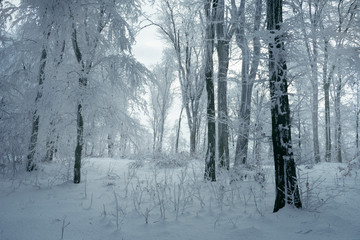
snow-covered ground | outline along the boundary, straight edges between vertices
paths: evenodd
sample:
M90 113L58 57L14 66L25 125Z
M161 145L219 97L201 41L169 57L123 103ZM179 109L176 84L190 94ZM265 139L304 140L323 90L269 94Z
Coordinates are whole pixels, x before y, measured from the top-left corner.
M304 209L300 210L288 206L277 213L272 213L274 198L273 168L269 167L261 170L266 179L260 178L254 179L255 172L244 172L242 180L234 181L226 174L219 174L217 183L203 182L203 162L196 160L190 161L184 166L162 168L150 161L137 162L125 159L84 159L82 182L77 185L65 180L71 175L65 164L57 163L42 164L38 170L31 173L19 173L9 181L9 173L0 175L0 240L22 240L81 239L88 240L107 239L151 240L172 239L190 240L263 239L270 240L275 239L360 240L360 177L355 169L349 170L346 164L324 163L317 165L310 169L300 166L298 173L301 179L301 187Z

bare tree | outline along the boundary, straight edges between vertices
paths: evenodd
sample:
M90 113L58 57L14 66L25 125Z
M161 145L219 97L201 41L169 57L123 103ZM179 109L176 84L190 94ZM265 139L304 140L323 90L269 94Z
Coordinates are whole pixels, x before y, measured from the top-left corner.
M182 98L182 103L186 113L190 134L190 154L193 155L196 150L196 138L199 128L199 111L200 101L204 88L205 84L201 77L202 66L201 65L202 57L200 44L197 41L197 35L202 35L199 28L200 9L191 1L180 2L167 0L163 2L161 7L162 11L162 23L156 23L149 19L151 23L157 26L171 45L175 53L178 71L178 77L180 82ZM180 10L186 11L187 15L179 14L175 11L182 11Z
M176 67L174 66L174 62L171 55L165 51L164 53L162 62L154 67L153 72L154 77L152 83L151 95L151 99L152 117L151 115L150 120L153 130L153 152L161 152L162 150L164 131L165 127L165 123L172 101L172 95L171 86L175 79L174 74Z
M247 157L249 138L250 121L251 111L251 101L254 82L257 74L260 58L260 40L258 33L260 27L262 12L262 0L255 0L255 13L254 17L252 45L253 46L252 55L251 54L250 46L250 41L249 41L245 31L246 23L245 10L246 12L246 0L241 0L239 8L237 8L234 0L232 0L232 15L237 24L236 33L236 42L242 53L241 82L241 96L239 112L239 126L236 147L234 166L237 167L241 164L247 163Z
M305 1L301 0L296 2L301 21L301 32L302 32L309 64L310 65L312 93L312 121L313 143L314 159L315 163L319 163L321 161L319 143L319 135L318 118L319 110L318 75L318 60L319 50L318 37L319 33L318 33L321 20L322 14L323 9L327 1L308 1L308 12L310 23L310 32L308 33L306 28L305 15L303 7L304 2Z

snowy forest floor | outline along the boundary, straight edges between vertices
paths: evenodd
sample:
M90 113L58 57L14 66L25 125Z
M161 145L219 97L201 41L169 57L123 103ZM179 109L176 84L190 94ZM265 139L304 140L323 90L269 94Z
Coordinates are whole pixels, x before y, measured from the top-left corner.
M323 163L310 168L301 165L298 170L304 209L298 210L289 206L276 213L272 213L274 198L274 179L272 166L243 171L235 182L229 174L218 174L216 182L203 182L204 163L198 160L189 160L181 166L175 164L166 166L152 160L137 161L125 159L88 158L83 161L81 184L73 184L69 179L71 168L64 162L42 163L38 170L31 173L19 172L14 177L8 177L12 173L0 172L0 240L25 240L77 239L92 240L105 239L146 240L179 239L183 240L256 239L277 240L281 239L352 240L360 240L360 175L359 169L351 169L348 164Z

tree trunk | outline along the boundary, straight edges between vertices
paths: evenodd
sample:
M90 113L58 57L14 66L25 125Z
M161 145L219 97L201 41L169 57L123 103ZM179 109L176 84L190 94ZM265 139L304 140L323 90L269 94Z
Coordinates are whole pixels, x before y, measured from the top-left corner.
M261 162L261 144L263 140L264 136L262 134L263 124L262 113L263 115L262 108L265 95L266 94L262 93L259 96L259 91L257 91L255 101L257 108L255 119L255 125L254 138L255 138L254 142L253 153L253 157L257 166L260 166Z
M323 77L323 83L325 106L325 161L330 163L331 159L331 131L330 112L330 81L332 73L334 66L332 69L330 73L328 75L328 52L329 40L325 39L324 40L324 56Z
M33 113L32 131L31 133L30 142L28 150L27 161L27 171L31 171L35 169L34 157L35 155L36 148L38 136L40 117L38 114L38 104L39 102L42 97L43 91L43 85L45 78L45 70L47 54L45 47L43 47L41 56L40 61L39 78L39 82L37 94L35 101L35 109Z
M319 144L318 125L318 97L317 70L317 66L315 71L314 69L313 71L313 75L315 75L316 77L313 76L313 88L312 107L312 123L313 137L313 141L314 157L315 163L319 163L321 161L320 156Z
M48 134L46 145L46 154L45 161L47 161L51 162L53 159L56 152L56 148L55 146L56 142L59 137L58 134L55 138L56 132L55 126L55 122L53 119L50 123L50 130Z
M192 128L190 130L190 155L193 156L195 154L196 150L196 140L197 130L195 122L192 126Z
M208 143L206 156L205 161L205 171L204 176L205 180L216 181L215 168L215 159L216 137L215 114L215 102L214 91L213 68L213 62L214 40L214 24L213 26L214 17L216 14L216 7L217 1L210 0L206 0L204 6L206 17L205 49L205 60L204 58L205 66L205 78L207 94L207 114L208 136Z
M248 155L249 134L251 111L251 103L252 91L258 68L260 57L260 38L256 34L259 29L261 21L262 5L262 0L257 0L255 4L254 30L253 45L253 51L252 60L250 57L250 51L248 42L245 35L245 0L241 0L239 12L240 14L240 19L239 28L237 29L236 40L238 46L242 52L241 97L239 115L239 123L240 121L238 136L236 145L234 166L238 167L242 164L246 164ZM251 70L250 67L250 60L251 60Z
M306 22L304 19L302 5L302 1L299 6L302 23L302 28L301 30L304 36L303 38L305 43L306 49L311 71L311 76L310 80L312 87L312 126L313 144L314 162L317 163L321 162L319 146L318 125L318 63L318 54L317 37L316 37L319 24L321 11L319 9L319 5L318 1L308 1L309 9L309 15L311 26L311 32L310 37L307 33L305 27Z
M182 116L183 108L182 106L179 117L177 130L176 134L175 149L175 153L178 153L179 140L180 134L181 124Z
M82 111L82 107L81 103L78 103L77 116L77 143L75 151L75 155L74 172L74 183L76 184L80 183L81 177L81 161L83 145L83 122Z
M359 154L359 117L360 113L359 94L359 81L357 81L356 84L356 111L355 109L356 115L356 156L360 155Z
M228 120L227 97L227 75L229 63L229 48L230 40L231 36L228 36L227 32L224 18L225 6L224 0L220 0L218 1L216 25L217 43L218 67L218 121L218 151L219 163L220 167L229 170L230 166L229 152L228 133Z
M83 132L84 128L82 112L82 102L83 100L82 93L87 85L87 77L83 76L82 75L79 79L79 83L80 95L78 99L77 108L77 141L75 151L74 174L74 183L76 184L80 183L81 177L81 161L83 145ZM73 24L72 42L73 48L77 62L82 66L81 73L83 74L87 74L85 67L85 64L82 58L82 56L78 43L77 37L77 33L74 25Z
M114 156L114 142L113 138L111 134L108 134L107 140L108 142L107 141L108 145L108 156L109 158L113 158Z
M282 0L267 0L267 15L268 23L267 27L273 37L274 41L269 43L269 65L270 85L271 107L272 129L272 135L274 158L275 172L276 198L274 208L274 212L276 212L287 204L292 204L299 208L302 207L297 183L295 163L292 150L290 112L288 97L286 76L287 68L286 64L284 44L280 29L282 21Z
M312 20L311 18L312 26L312 37L313 53L312 64L311 62L312 78L313 95L312 104L312 114L313 136L313 141L314 155L315 163L319 163L321 161L319 145L319 141L318 118L318 110L319 106L318 97L318 48L316 36L316 32L318 25L318 5L316 1L315 2L315 15Z
M340 109L341 101L342 81L340 70L339 71L339 76L338 81L336 85L335 102L335 150L335 154L337 162L342 162L342 157L341 138L341 113ZM341 66L338 67L341 68Z

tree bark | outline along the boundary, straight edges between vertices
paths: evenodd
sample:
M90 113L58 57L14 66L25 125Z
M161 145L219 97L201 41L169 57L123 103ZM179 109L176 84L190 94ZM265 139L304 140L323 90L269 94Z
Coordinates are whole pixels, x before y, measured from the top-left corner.
M228 120L227 97L227 75L229 63L229 53L230 41L231 37L227 32L224 18L225 6L224 0L219 0L217 6L216 27L217 43L218 69L218 123L218 153L219 163L220 167L229 170L230 166L229 150L228 133Z
M114 141L112 135L109 133L107 137L108 152L108 156L109 158L113 158L114 156Z
M182 106L180 113L178 123L176 134L175 149L175 153L178 153L179 140L180 134L181 124L182 116L183 108Z
M269 43L269 65L270 85L271 107L272 129L272 136L274 157L275 173L276 197L273 211L276 212L287 204L291 204L299 208L302 207L297 183L295 163L293 155L291 137L291 131L290 112L287 88L287 69L285 57L284 40L280 30L282 22L282 0L267 0L267 15L268 23L267 27L274 40Z
M355 109L356 115L356 154L358 157L359 153L359 118L360 112L359 95L359 79L356 83L356 111Z
M214 26L213 21L216 14L217 0L206 0L204 6L206 18L205 46L205 60L204 58L205 66L205 79L207 94L207 113L208 137L207 141L208 141L207 151L205 159L205 171L204 176L205 180L216 181L215 168L215 159L216 137L215 114L215 99L214 95L213 64L214 40Z
M45 78L45 72L47 53L45 47L43 47L40 60L39 78L39 82L37 94L35 101L35 109L33 113L32 129L28 151L27 160L27 168L26 166L27 171L33 171L35 168L34 157L35 155L38 136L40 117L38 113L38 103L39 103L43 93L43 85ZM48 37L50 33L51 32L49 32Z
M78 103L77 116L77 143L75 151L75 155L74 172L74 183L76 184L80 183L81 177L81 161L83 145L83 125L82 108L82 104L80 103Z
M339 75L338 80L336 84L335 101L334 107L335 109L335 155L337 162L342 162L342 149L341 144L342 146L341 139L341 129L342 131L341 124L341 110L340 112L341 99L342 83L341 70L339 70L340 67L341 69L341 66L338 67L339 72L338 75Z
M328 51L329 41L328 39L324 39L324 56L323 77L323 83L325 107L325 161L330 163L331 159L331 130L330 111L330 80L335 67L335 64L329 74L328 71Z
M84 128L82 112L82 92L86 86L87 84L87 77L83 76L82 75L79 79L79 84L80 94L77 105L77 139L75 151L74 174L74 178L73 182L76 184L80 183L81 177L81 161L83 145L83 134ZM81 74L85 75L86 73L85 64L82 58L82 55L78 44L77 33L74 25L73 24L72 43L74 52L78 63L81 64Z

